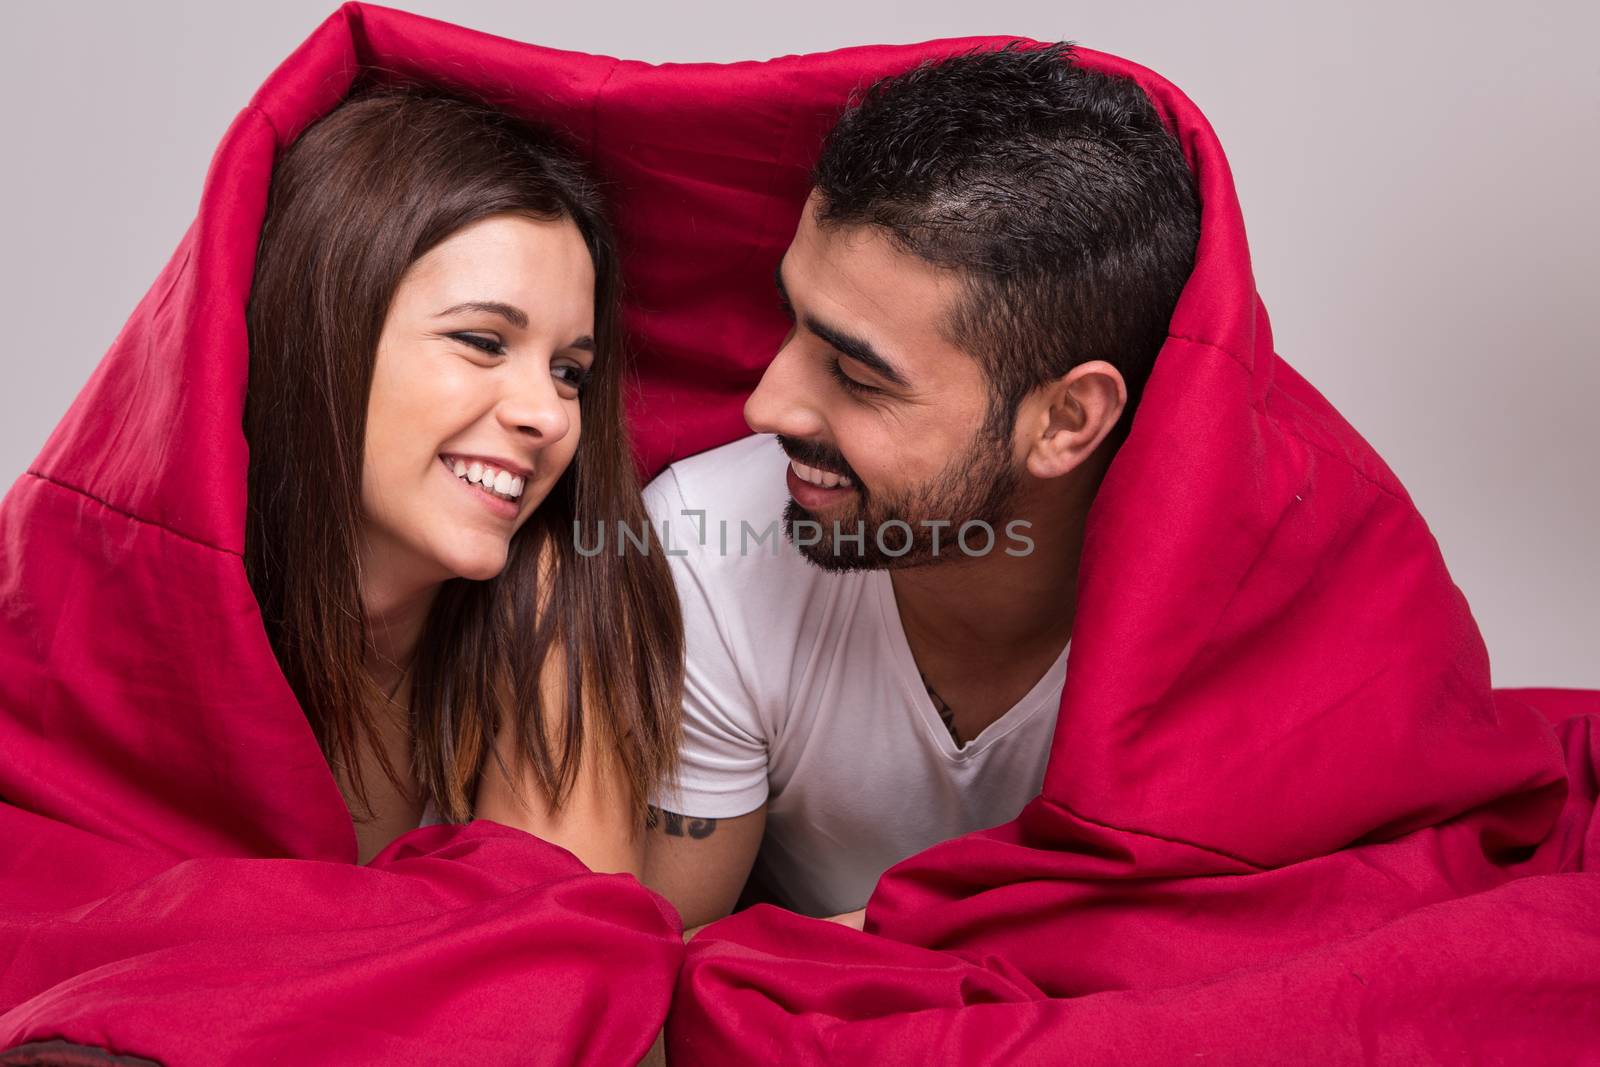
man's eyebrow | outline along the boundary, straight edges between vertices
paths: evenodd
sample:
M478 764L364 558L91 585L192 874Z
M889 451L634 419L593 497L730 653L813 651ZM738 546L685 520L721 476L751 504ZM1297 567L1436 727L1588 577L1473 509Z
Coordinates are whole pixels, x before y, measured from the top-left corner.
M841 354L864 365L897 387L908 389L910 385L903 375L887 360L878 354L867 341L819 321L811 315L801 316L801 321L807 329ZM792 306L781 275L782 265L781 259L773 277L783 306L792 313Z
M440 318L464 312L478 311L497 315L503 318L519 329L526 329L529 322L527 314L518 307L498 301L470 301L455 305L438 313L434 318Z
M901 388L909 388L909 384L899 372L864 340L842 332L806 316L804 320L806 328L840 353L866 366L888 381Z

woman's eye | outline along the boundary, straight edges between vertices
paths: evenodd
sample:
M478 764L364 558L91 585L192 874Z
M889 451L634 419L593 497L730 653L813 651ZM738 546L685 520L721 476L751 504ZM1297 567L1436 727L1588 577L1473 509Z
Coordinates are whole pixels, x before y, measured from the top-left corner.
M552 372L557 376L558 380L575 388L581 390L586 383L590 375L590 371L580 366L564 364L552 368Z
M485 353L499 356L505 354L504 344L497 338L467 333L454 333L449 336Z

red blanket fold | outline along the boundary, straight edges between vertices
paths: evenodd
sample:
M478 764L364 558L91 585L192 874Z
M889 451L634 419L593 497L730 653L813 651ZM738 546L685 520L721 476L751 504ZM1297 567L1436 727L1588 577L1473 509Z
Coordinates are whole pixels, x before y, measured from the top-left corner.
M1090 518L1069 676L1044 794L1012 824L934 848L889 872L869 906L869 935L760 908L715 926L693 943L669 1028L673 1052L684 1062L1083 1062L1425 1060L1569 1061L1600 1045L1600 902L1594 693L1491 693L1483 642L1408 496L1359 436L1273 352L1226 163L1205 121L1176 89L1140 68L1085 50L1082 62L1138 77L1181 138L1205 201L1200 257L1134 427ZM336 785L272 656L243 570L245 302L273 156L369 71L470 89L562 129L589 152L613 192L640 375L628 408L643 472L746 434L740 408L787 328L770 277L799 217L816 148L851 90L871 78L993 39L858 49L751 64L654 66L536 48L372 5L345 4L274 72L219 145L194 224L42 452L0 505L0 1049L58 1040L171 1064L275 1062L635 1062L662 1025L682 953L676 916L630 878L592 875L564 851L493 823L415 830L363 868Z
M1363 844L1267 871L1220 877L1144 877L1110 870L1123 856L1054 856L1029 850L1005 833L974 835L915 857L888 873L869 907L868 934L761 907L713 926L693 942L669 1026L675 1053L694 1063L781 1061L884 1064L1173 1063L1589 1063L1600 1045L1600 827L1594 817L1600 761L1600 693L1504 690L1499 699L1534 704L1557 719L1573 789L1539 846L1493 862L1505 825L1527 815L1512 804L1500 823L1476 813L1387 842ZM946 899L914 895L919 878L948 890Z
M29 848L5 873L0 938L8 959L0 985L0 1046L58 1036L170 1064L429 1062L434 1063L637 1063L659 1031L682 952L677 916L629 877L592 875L569 853L492 822L422 828L401 839L366 866L318 860L213 857L163 861L6 808L0 834Z

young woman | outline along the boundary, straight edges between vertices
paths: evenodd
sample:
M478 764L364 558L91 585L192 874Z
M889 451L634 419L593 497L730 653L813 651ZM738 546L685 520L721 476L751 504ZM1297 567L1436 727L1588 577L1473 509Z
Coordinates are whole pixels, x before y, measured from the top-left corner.
M522 828L569 849L596 871L640 871L647 796L676 753L683 629L661 551L579 555L573 531L616 520L647 526L624 421L617 257L593 179L553 136L495 108L431 91L392 87L356 95L303 132L276 163L248 311L250 374L244 427L250 448L246 565L273 647L349 803L363 864L420 821L487 818Z

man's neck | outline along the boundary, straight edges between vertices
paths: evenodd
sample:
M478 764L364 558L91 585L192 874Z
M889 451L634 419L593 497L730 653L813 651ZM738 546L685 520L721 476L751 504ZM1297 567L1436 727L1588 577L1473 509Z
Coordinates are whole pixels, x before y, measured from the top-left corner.
M1068 485L1033 483L1024 494L1014 517L1029 522L1022 530L1033 543L1025 555L1007 555L1002 545L987 555L971 559L958 554L951 561L889 572L905 637L931 701L959 745L964 745L1001 717L1038 683L1070 639L1075 617L1077 579L1086 516L1100 477L1094 476L1085 490Z
M1066 546L1036 538L1033 555L1026 557L991 556L889 572L894 595L908 643L920 668L935 674L987 669L1019 659L1037 659L1046 648L1058 653L1072 633L1078 554Z
M994 550L981 557L966 557L959 551L930 565L892 570L890 576L904 629L920 664L924 656L948 664L992 665L1019 658L1034 658L1046 648L1058 652L1070 637L1075 610L1077 577L1086 517L1094 486L1076 492L1070 487L1034 484L1021 500L1015 517L1030 523L1018 531L1034 542L1024 555L1009 555L1004 549L1021 550L998 529Z

